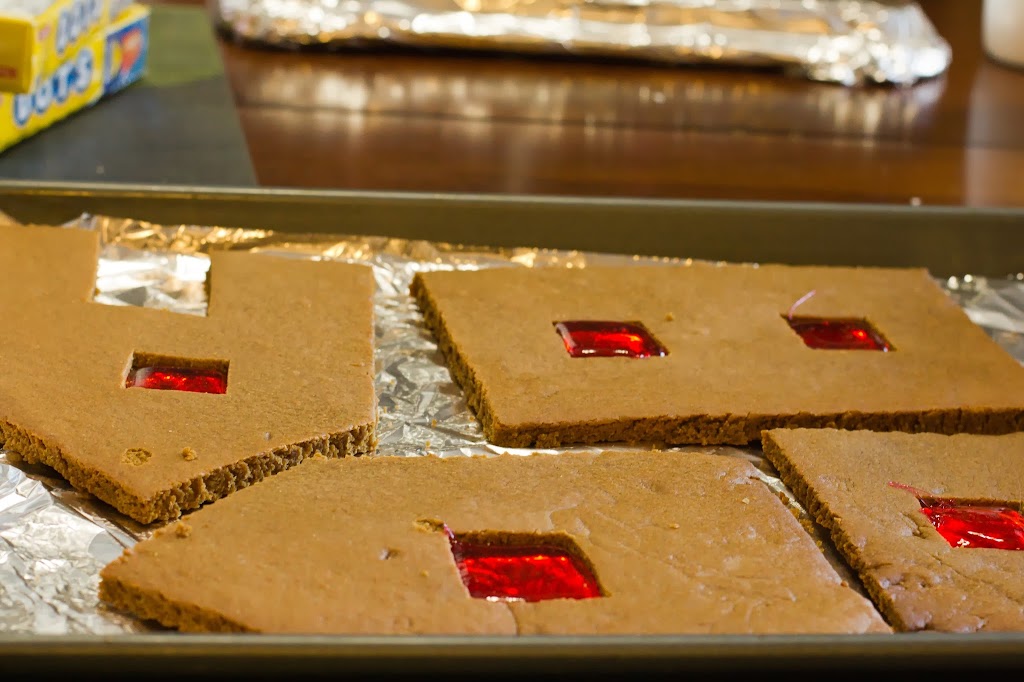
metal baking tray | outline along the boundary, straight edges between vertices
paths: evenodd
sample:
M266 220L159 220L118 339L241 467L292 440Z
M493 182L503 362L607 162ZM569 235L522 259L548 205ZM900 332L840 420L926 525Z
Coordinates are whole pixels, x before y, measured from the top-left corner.
M37 183L0 180L0 209L24 221L58 223L85 212L140 219L158 223L235 226L286 231L388 236L474 245L566 249L717 260L803 264L902 266L928 267L935 276L970 274L1000 277L1024 270L1024 210L930 206L554 197L502 195L324 191L281 189L220 189L140 185Z
M1024 271L1024 210L947 207L514 196L101 185L0 181L0 210L24 222L59 224L85 213L136 218L159 223L234 226L296 232L377 235L486 246L518 246L753 262L927 267L936 277L968 274L1001 277ZM890 635L696 636L547 636L513 637L196 635L160 631L112 636L0 635L0 672L79 672L205 676L316 675L543 675L630 673L700 673L707 679L742 673L836 671L872 674L932 671L943 673L1024 670L1024 633L898 633Z

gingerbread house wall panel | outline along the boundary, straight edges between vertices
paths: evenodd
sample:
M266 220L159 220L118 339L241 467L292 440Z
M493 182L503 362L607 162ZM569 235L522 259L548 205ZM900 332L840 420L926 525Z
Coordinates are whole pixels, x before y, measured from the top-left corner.
M8 324L0 344L0 422L13 455L53 466L75 483L141 521L168 518L292 464L315 451L336 455L372 451L377 409L373 386L373 279L369 266L297 260L245 253L219 252L211 255L209 311L205 318L162 310L102 305L91 300L96 264L97 234L85 231L34 226L2 229L4 259L0 269L11 276L0 294L0 317ZM135 358L201 366L221 366L227 370L226 392L221 394L129 387L125 384Z

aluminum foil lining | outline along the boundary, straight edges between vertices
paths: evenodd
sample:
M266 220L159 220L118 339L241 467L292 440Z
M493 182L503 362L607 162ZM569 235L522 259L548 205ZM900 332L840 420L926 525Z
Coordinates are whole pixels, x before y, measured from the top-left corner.
M283 47L365 47L379 42L421 47L600 56L680 64L716 64L784 68L813 80L852 85L870 83L909 84L944 73L951 61L951 49L917 3L904 1L842 0L209 0L217 24L243 40Z
M407 289L414 274L421 270L540 266L577 268L595 265L680 264L687 260L535 249L492 249L379 237L324 235L288 235L269 231L197 226L162 226L126 219L86 215L68 225L69 229L96 229L101 235L102 250L97 269L97 303L160 308L183 314L205 315L204 281L209 267L208 252L214 248L242 249L296 258L325 259L371 264L376 277L376 388L379 399L379 455L420 456L427 452L446 457L503 453L526 454L536 450L499 448L488 443L451 376ZM11 465L0 449L0 633L71 634L112 634L145 631L149 626L106 609L96 598L100 569L152 531L71 487L49 468ZM1001 279L989 279L967 275L937 282L997 341L1024 364L1024 273ZM701 452L745 458L756 466L760 477L804 519L808 517L763 458L758 448L717 447L671 447L672 451ZM859 584L819 529L815 529L830 561L852 586ZM596 451L595 447L547 449L539 452Z

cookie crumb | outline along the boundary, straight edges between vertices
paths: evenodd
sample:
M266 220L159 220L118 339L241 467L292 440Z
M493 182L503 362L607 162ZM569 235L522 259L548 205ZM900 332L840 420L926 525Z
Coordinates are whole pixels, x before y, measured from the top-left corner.
M437 421L436 419L432 419L431 422L431 426L432 428L437 426Z
M425 448L430 448L431 444L431 440L430 442L429 440L425 442Z
M674 321L675 317L674 313L670 312L668 312L665 317L666 322L667 321Z
M145 465L152 456L151 452L143 448L128 448L121 457L123 463L135 466Z
M186 538L190 536L192 532L192 527L184 522L178 522L175 527L174 533L176 537L181 538Z
M382 560L387 560L395 557L399 555L400 551L396 549L390 548L386 548L381 551L380 558Z
M668 526L669 529L676 530L680 528L681 527L679 523L670 523Z
M444 523L435 519L418 519L414 524L418 530L426 532L442 532L446 529Z
M420 575L423 577L429 577L429 571L428 571L425 569L424 569L420 571Z
M193 448L185 446L181 453L182 457L187 461L192 461L197 460L198 456L196 452Z
M271 433L268 431L263 434L264 440L268 440L267 441L271 440Z
M750 499L746 497L745 497L741 499L741 502L744 504L748 504L750 503Z

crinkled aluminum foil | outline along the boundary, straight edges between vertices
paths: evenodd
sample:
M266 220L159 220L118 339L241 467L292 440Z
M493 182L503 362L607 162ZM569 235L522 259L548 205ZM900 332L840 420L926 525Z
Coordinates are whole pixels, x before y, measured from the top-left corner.
M210 0L217 23L243 40L288 47L316 46L345 47L389 42L411 46L593 55L683 64L696 63L783 67L814 80L854 85L870 82L908 84L943 73L951 62L951 49L917 3L904 1L833 0Z
M546 266L576 268L601 264L686 263L680 260L567 251L527 249L491 249L378 237L323 235L294 235L255 230L192 226L161 226L120 218L84 216L68 227L99 230L103 247L98 265L96 302L162 308L184 314L205 315L205 282L211 248L242 249L288 257L337 260L372 264L376 279L376 388L380 402L379 454L416 457L428 452L442 457L500 453L525 454L534 450L500 448L487 443L407 290L415 272L432 269ZM105 609L97 600L98 575L102 567L151 531L84 493L77 492L51 470L41 467L11 466L0 449L0 633L75 634L128 633L148 629L143 624ZM1024 364L1024 274L997 280L966 276L938 282L961 304L970 317ZM787 499L796 513L805 514L755 448L722 447L670 447L674 451L698 451L745 458L756 466L763 481ZM818 530L828 558L852 586L858 583ZM583 447L540 450L551 453L599 448Z

